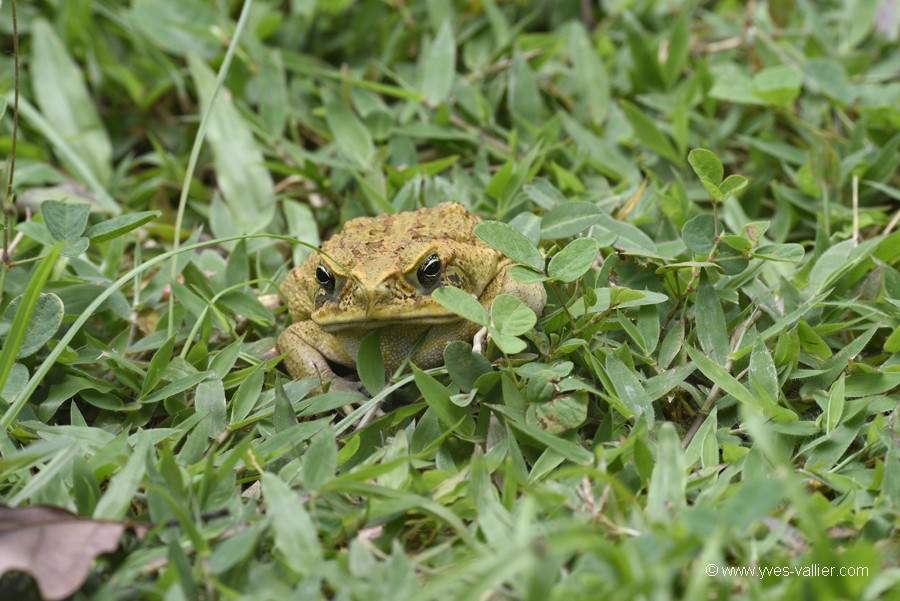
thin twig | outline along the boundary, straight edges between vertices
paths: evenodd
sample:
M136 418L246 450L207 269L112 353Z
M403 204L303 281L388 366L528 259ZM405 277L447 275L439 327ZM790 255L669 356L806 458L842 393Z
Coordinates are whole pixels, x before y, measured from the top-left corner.
M19 55L16 1L10 0L13 36L14 72L14 91L12 136L9 159L7 164L8 174L5 190L5 194L0 209L3 215L2 220L2 254L0 254L0 304L2 304L3 296L10 267L11 252L10 237L10 216L16 214L16 210L12 192L17 150L17 140L19 105L20 64ZM0 0L0 7L2 7L2 0Z
M859 183L859 179L857 175L854 175L852 181L852 238L854 246L858 245L859 241L859 205L858 207L859 195L858 191Z
M888 224L884 230L883 235L887 236L897 225L900 220L900 209L897 212Z
M17 138L19 107L20 73L20 63L18 37L16 2L11 0L10 6L11 12L13 35L14 75L14 89L13 118L11 146L8 168L8 174L4 201L7 205L3 210L4 217L3 238L3 261L9 259L7 254L9 243L9 212L14 210L12 191L14 179L15 163L17 151ZM2 0L0 0L0 6L2 6Z

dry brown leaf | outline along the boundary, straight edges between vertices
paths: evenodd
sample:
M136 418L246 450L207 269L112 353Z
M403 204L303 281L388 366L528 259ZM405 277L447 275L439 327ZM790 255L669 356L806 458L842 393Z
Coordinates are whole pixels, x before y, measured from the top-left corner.
M46 506L13 508L0 505L0 576L11 570L26 572L34 578L45 600L53 601L66 598L78 590L87 578L91 563L96 556L115 550L118 546L120 537L128 525L121 522L95 520L78 516L64 509Z

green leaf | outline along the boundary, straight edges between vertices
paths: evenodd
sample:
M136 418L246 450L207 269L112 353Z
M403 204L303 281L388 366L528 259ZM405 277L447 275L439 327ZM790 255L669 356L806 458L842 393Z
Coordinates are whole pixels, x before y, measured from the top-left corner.
M636 418L646 413L648 423L653 423L655 416L651 398L635 374L629 368L615 353L606 352L606 369L615 389L617 397L632 414Z
M649 519L656 522L671 523L686 506L685 493L687 482L685 460L679 436L672 422L664 422L658 434L655 462L648 486L646 511Z
M784 65L765 68L753 76L753 94L768 104L780 106L790 106L799 95L802 81L802 74L796 67Z
M526 60L522 58L521 54L516 53L512 67L509 71L509 92L507 96L510 113L530 124L541 124L544 120L544 108L538 85L534 74L531 70Z
M140 403L147 405L155 403L192 388L210 377L215 377L215 373L211 371L207 371L190 373L173 381L149 396L139 398Z
M565 195L548 180L544 178L538 177L530 184L523 186L523 191L527 197L543 208L548 210L541 227L546 227L547 216L553 211L548 211L557 205L568 204L568 200Z
M264 473L261 480L264 499L267 511L267 517L272 520L275 554L283 563L297 574L316 569L323 559L323 553L316 528L299 495L275 475Z
M824 340L805 320L801 319L798 323L797 329L800 343L806 351L823 359L831 357L833 353L830 347Z
M747 252L753 247L753 243L745 237L740 235L733 235L729 234L719 236L719 242L725 244L742 254Z
M714 99L746 105L764 105L763 101L754 94L753 81L744 71L736 65L728 65L729 68L721 70L716 74L713 87L709 92L709 96Z
M484 242L501 252L512 260L540 271L544 270L544 258L540 251L522 234L510 225L496 221L485 221L475 226L474 233Z
M235 105L230 94L223 90L216 94L214 103L209 107L216 90L215 83L216 77L206 64L194 55L188 55L188 67L203 104L203 118L207 123L206 136L213 154L217 184L227 207L227 220L212 220L213 231L220 236L261 231L269 224L275 213L275 196L273 179L265 165L262 151L253 136L251 129Z
M211 438L218 438L225 432L227 416L224 387L221 378L216 377L206 379L198 384L194 398L194 406L198 414L208 416L209 429L207 434Z
M634 129L635 134L641 143L664 158L679 166L683 165L683 157L678 153L670 140L644 112L636 106L626 101L622 101L621 106L627 118Z
M228 259L225 270L225 282L228 287L244 285L250 278L250 269L246 240L240 240L235 246Z
M320 489L325 483L335 475L337 468L337 448L335 431L331 426L327 426L318 432L311 440L303 456L302 476L304 484L307 489L315 491Z
M591 42L588 32L582 23L574 21L570 23L567 38L569 42L569 52L572 62L574 74L574 84L579 93L579 109L586 112L592 124L599 125L606 120L611 102L610 87L606 71Z
M326 105L325 110L326 121L341 155L354 167L361 169L370 169L375 155L375 146L370 132L354 113L345 105L337 100Z
M460 341L453 341L444 348L443 354L444 360L448 373L453 381L466 393L472 390L478 377L492 371L491 363L482 354L474 352L470 344Z
M485 327L489 324L489 320L487 312L478 300L472 295L458 288L451 286L443 286L433 291L432 297L449 310L475 323Z
M546 240L552 240L571 237L581 233L599 220L603 212L593 203L582 201L572 201L559 204L548 211L544 216L541 223L541 239Z
M19 359L32 355L45 346L58 330L63 321L64 308L62 300L53 293L40 293L34 306L33 312L28 320L27 326L16 356ZM3 322L13 322L18 316L19 307L24 299L24 295L12 300L3 312Z
M841 422L841 418L843 414L845 405L845 378L842 374L832 386L829 392L828 402L825 413L825 429L826 433L831 433Z
M381 346L381 329L375 329L362 339L358 352L357 369L360 379L368 392L374 397L385 385L385 369Z
M820 58L811 60L802 66L807 83L811 88L816 89L822 94L844 106L852 103L855 93L853 88L848 81L846 71L841 63L833 59Z
M792 411L773 404L768 404L762 399L755 396L723 368L707 357L701 352L689 346L685 346L686 350L701 372L715 384L742 403L759 411L768 417L777 421L789 421L796 420L796 414Z
M220 379L225 379L234 366L243 348L244 343L243 336L240 336L212 356L208 364L208 368L214 372Z
M801 245L794 243L776 244L762 246L752 253L754 257L769 260L783 262L800 262L806 253Z
M730 345L725 316L721 301L712 284L707 277L703 276L700 280L695 307L695 320L697 337L701 347L708 357L720 365L724 365L730 352Z
M643 387L652 401L657 400L683 382L696 368L690 361L649 378L644 382ZM676 339L668 344L676 344L678 339ZM681 331L675 330L676 333L671 336L674 337ZM666 340L670 340L669 335Z
M586 420L588 412L588 394L583 391L578 391L574 394L567 394L559 395L548 402L530 404L526 411L526 423L536 426L542 430L551 434L559 434L581 426Z
M533 310L523 303L518 297L508 294L500 294L493 301L491 307L491 323L490 332L494 341L500 349L507 353L514 353L521 352L525 347L525 343L516 337L530 330L536 324L537 318Z
M700 148L692 149L688 156L688 160L693 170L700 179L708 182L717 187L722 183L724 175L724 168L720 159L716 154L706 149Z
M749 377L769 398L773 403L777 403L779 399L779 387L776 367L774 361L765 344L760 338L756 338L751 353L749 369Z
M786 28L790 22L790 19L795 7L795 0L782 0L779 2L767 3L767 8L769 15L774 23L780 28Z
M474 432L475 424L467 408L460 407L451 401L450 392L439 382L431 376L412 365L415 383L428 406L438 417L446 428L456 428L465 436L469 436Z
M809 284L815 291L820 292L832 286L859 262L870 254L874 249L873 243L877 240L868 240L857 245L853 239L842 241L829 247L816 261L809 273Z
M702 467L708 467L719 463L718 446L715 435L718 424L717 413L717 408L713 407L709 414L697 430L684 452L685 466L688 470L693 467L700 461Z
M858 373L847 377L846 383L845 396L849 398L869 396L889 392L900 386L900 373L896 372L887 372L885 373Z
M533 269L519 265L515 265L510 268L509 273L510 277L516 282L524 284L529 284L545 282L550 278L541 272L534 271Z
M863 351L879 327L874 325L867 330L858 334L847 344L832 355L822 366L823 373L808 379L801 389L801 394L809 394L814 390L821 390L829 387L848 366L851 359Z
M591 452L572 442L559 437L555 435L541 430L529 424L510 420L506 421L511 427L547 448L552 450L572 462L581 465L590 465L593 461L593 456Z
M257 366L241 383L231 400L230 407L231 412L230 423L232 425L240 423L247 417L260 400L260 396L266 373L262 366Z
M769 229L770 225L770 221L759 221L755 222L750 222L743 226L742 230L747 239L754 243L758 243Z
M454 39L451 21L447 19L442 24L437 35L428 48L422 66L422 90L428 103L434 105L446 101L452 88L456 70L456 43Z
M662 73L667 89L671 89L676 79L681 73L688 60L690 51L691 18L692 10L678 10L678 16L669 36L668 54Z
M102 496L95 507L93 514L93 518L120 520L124 518L144 477L151 447L152 431L139 431L134 434L136 441L132 448L127 449L127 461L111 478Z
M36 19L30 24L32 56L29 65L31 73L29 79L37 104L46 119L102 184L107 184L112 174L112 143L96 108L98 104L91 96L82 77L82 71L69 54L63 42L49 23L42 19Z
M106 241L123 235L161 216L161 211L144 211L115 217L99 223L93 226L87 231L86 235L92 242L97 243Z
M740 401L753 407L760 408L760 404L751 393L723 368L711 360L703 353L689 346L685 346L686 350L703 374L707 376L713 383L718 385L723 390L735 397Z
M686 222L682 230L682 237L687 248L696 254L708 255L715 243L715 220L713 215L709 213L702 213Z
M599 252L599 243L594 238L578 238L567 245L558 253L551 258L547 270L548 275L553 279L565 282L572 282L584 275L593 265Z
M62 248L62 244L56 243L50 250L35 269L12 320L11 326L0 351L0 390L3 390L31 325L31 321L36 309L44 285L51 273ZM7 418L4 413L4 423ZM13 411L12 407L7 411Z
M722 520L740 534L776 509L782 502L784 495L782 488L781 481L766 474L754 475L747 477L745 468L745 479L739 492L723 503L721 508Z
M71 203L52 200L47 200L41 204L41 211L46 227L55 240L62 242L68 242L77 240L82 237L90 212L90 205L83 203Z
M743 176L733 174L728 176L718 187L724 199L730 195L735 194L746 188L749 182L747 178Z
M134 0L131 4L133 12L132 23L150 42L166 52L184 56L191 54L197 54L207 59L217 55L221 50L221 40L217 39L214 32L216 25L216 13L213 7L202 2L183 2L179 0Z

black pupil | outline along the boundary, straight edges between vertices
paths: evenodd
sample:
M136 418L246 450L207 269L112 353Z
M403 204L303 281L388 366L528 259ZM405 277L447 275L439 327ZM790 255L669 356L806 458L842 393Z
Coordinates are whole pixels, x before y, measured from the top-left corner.
M317 267L316 274L317 280L320 285L325 289L329 291L333 290L335 282L334 283L334 278L330 272L325 267L321 265Z
M435 284L436 279L440 273L442 265L440 259L437 255L432 255L425 259L419 269L419 282L426 286Z

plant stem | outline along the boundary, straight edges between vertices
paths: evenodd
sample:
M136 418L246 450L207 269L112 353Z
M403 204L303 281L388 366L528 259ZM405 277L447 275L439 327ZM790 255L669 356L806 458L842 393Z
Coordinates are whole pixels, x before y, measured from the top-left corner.
M15 215L15 205L12 194L17 148L17 140L19 105L19 93L20 69L16 1L11 0L10 4L12 24L12 33L14 68L14 94L12 124L11 145L8 163L8 173L2 205L3 222L2 255L0 261L0 305L2 305L9 267L10 225L10 215Z

